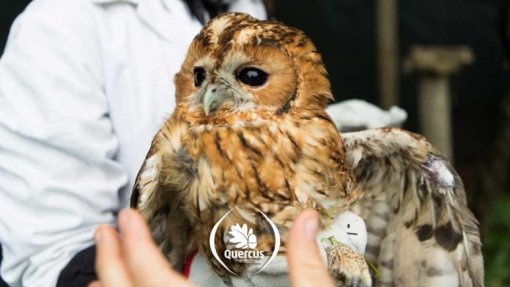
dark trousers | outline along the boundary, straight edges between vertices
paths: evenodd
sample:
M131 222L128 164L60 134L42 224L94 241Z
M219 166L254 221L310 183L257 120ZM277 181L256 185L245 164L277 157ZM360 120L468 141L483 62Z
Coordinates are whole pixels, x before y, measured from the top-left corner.
M0 287L8 287L8 286L3 280L1 277L1 274L0 277ZM1 267L2 257L2 249L0 245L0 265Z
M76 254L75 256L61 272L57 282L57 287L86 287L90 283L95 280L97 280L97 276L95 272L95 262L96 250L95 246L91 246Z
M95 258L96 250L95 246L90 246L84 250L75 255L75 256L61 272L57 283L57 287L86 287L90 283L98 279L94 269L95 263ZM0 287L8 287L8 285L0 278ZM2 251L0 245L0 266L2 261Z

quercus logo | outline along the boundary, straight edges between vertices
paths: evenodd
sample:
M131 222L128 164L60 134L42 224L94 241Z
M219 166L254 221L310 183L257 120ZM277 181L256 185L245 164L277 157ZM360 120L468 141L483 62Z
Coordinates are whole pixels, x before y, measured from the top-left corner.
M248 263L256 263L265 256L263 251L256 250L257 242L257 236L253 233L253 229L244 224L241 227L238 223L231 226L229 233L231 237L228 243L235 244L234 249L226 249L223 254L225 258L234 259L239 262Z
M255 249L257 244L257 238L255 234L253 234L253 230L252 228L248 229L247 225L243 223L242 228L239 224L235 224L230 227L230 232L228 233L232 236L229 242L231 243L238 244L234 247L239 248L240 248L247 249L245 248Z
M257 210L261 220L269 225L269 230L273 233L274 245L273 250L270 252L259 250L257 248L258 240L253 228L251 228L245 223L236 223L230 226L226 235L227 240L225 249L223 252L223 258L234 261L237 263L253 264L257 264L260 266L255 274L260 272L277 256L280 245L280 235L278 229L270 219L262 211ZM228 212L214 225L209 238L210 247L213 255L216 259L226 270L235 275L237 275L234 271L229 268L218 253L215 240L218 229L221 224L235 209L235 208Z

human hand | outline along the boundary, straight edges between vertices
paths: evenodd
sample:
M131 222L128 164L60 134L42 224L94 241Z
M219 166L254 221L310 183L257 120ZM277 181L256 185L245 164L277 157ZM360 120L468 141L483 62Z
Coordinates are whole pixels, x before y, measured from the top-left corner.
M92 282L88 287L103 287L124 286L128 287L143 286L159 287L168 286L189 287L194 285L172 268L152 239L150 232L143 218L137 211L128 209L123 211L119 215L119 226L122 239L114 228L110 226L102 226L97 229L95 237L97 251L96 268L100 281ZM289 274L291 283L293 287L316 286L334 286L320 255L315 239L319 228L318 213L312 210L304 210L296 219L289 233L287 258L289 265Z
M112 227L107 225L101 226L97 229L95 234L96 250L96 271L100 280L89 284L89 287L112 287L121 286L125 287L146 286L156 287L163 286L170 286L189 287L194 286L184 277L173 269L163 255L158 247L154 242L147 225L142 216L136 211L132 209L127 209L120 212L118 219L120 234Z

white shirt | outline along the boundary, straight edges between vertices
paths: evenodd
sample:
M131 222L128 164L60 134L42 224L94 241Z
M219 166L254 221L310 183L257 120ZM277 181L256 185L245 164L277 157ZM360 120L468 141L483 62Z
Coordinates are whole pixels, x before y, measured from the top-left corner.
M115 214L127 205L132 184L155 133L174 108L173 76L179 69L191 40L201 27L200 23L191 17L184 2L177 0L35 0L16 20L12 28L4 54L0 60L0 241L4 254L1 270L3 278L12 286L54 286L61 270L76 253L93 244L93 233L99 224L115 224ZM267 17L260 0L238 0L230 6L233 11L248 12L259 19Z

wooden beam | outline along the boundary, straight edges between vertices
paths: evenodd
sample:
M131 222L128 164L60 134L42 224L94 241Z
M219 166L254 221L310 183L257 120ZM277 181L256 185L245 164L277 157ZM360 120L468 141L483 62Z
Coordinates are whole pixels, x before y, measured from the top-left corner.
M398 4L397 0L378 0L376 3L376 24L378 52L377 54L378 60L378 77L380 101L380 105L384 108L389 108L394 105L398 105L399 101L399 65L398 32Z
M416 46L411 49L411 51L404 63L404 70L408 72L417 71L420 75L418 100L420 119L421 131L434 146L445 156L452 161L454 160L451 108L451 100L449 82L449 77L459 72L461 68L473 62L474 57L470 48L465 46L434 46L430 47Z

